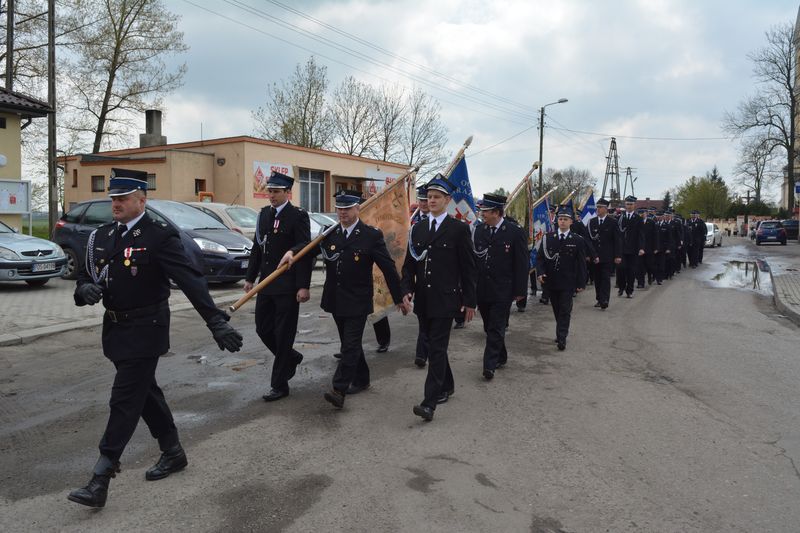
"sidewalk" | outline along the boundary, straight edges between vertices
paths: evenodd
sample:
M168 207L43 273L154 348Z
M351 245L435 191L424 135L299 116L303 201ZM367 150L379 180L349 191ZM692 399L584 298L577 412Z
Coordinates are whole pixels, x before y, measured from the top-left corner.
M73 329L93 327L101 324L104 311L103 305L77 307L74 303L73 294L76 282L54 278L43 287L33 288L24 283L0 283L0 347L26 343L40 337L54 334ZM225 308L237 300L243 293L243 282L232 285L210 285L210 293L218 307ZM175 312L193 308L188 299L178 288L171 292L169 301L171 311ZM323 269L314 269L312 276L312 287L320 285L324 280Z
M774 301L777 308L792 321L800 326L800 273L786 273L772 276L772 280L774 295Z

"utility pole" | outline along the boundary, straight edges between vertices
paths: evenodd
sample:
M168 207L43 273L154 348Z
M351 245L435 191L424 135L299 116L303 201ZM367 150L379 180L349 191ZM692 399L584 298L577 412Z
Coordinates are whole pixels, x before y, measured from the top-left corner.
M539 160L538 192L538 197L541 198L543 191L543 167L542 163L543 149L544 119L544 106L540 108L539 136Z
M7 41L5 79L5 87L8 92L13 91L13 62L14 40L14 0L7 0Z
M55 59L55 0L48 0L48 104L52 111L48 116L48 178L49 234L51 235L58 220L59 202L56 151L56 100Z
M746 201L746 205L744 217L744 224L747 228L748 233L749 232L748 217L749 213L750 195L750 189L747 189Z

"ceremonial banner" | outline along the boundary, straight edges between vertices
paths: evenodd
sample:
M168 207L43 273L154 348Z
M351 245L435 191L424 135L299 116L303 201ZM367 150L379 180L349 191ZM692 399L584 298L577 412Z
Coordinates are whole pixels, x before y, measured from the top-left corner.
M463 156L448 179L457 187L451 197L451 201L447 209L448 213L457 219L465 221L471 225L477 220L476 209L465 158Z
M410 224L408 215L409 209L409 202L407 182L407 178L400 183L393 183L376 195L368 208L361 211L360 218L364 223L378 228L382 230L389 253L394 260L399 274L406 254ZM373 274L374 298L373 296L374 314L369 318L373 321L381 319L395 305L382 273L378 267L374 264Z
M582 222L588 227L589 221L593 218L597 216L596 211L596 204L593 192L592 192L583 207L580 214Z
M552 231L553 227L550 216L548 199L546 198L535 206L532 213L532 220L531 224L533 228L534 236L534 240L530 256L530 269L536 268L536 255L541 244L543 238L546 233Z

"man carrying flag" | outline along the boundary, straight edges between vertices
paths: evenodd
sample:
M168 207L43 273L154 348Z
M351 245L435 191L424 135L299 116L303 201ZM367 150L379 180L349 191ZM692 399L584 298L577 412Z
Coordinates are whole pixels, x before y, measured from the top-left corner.
M543 236L552 230L552 224L548 200L546 197L536 205L532 212L533 244L530 255L530 270L535 276L538 275L538 271L541 267L537 261L537 253L541 244ZM540 302L545 304L548 303L544 287L542 287L542 295ZM536 287L534 278L534 291Z

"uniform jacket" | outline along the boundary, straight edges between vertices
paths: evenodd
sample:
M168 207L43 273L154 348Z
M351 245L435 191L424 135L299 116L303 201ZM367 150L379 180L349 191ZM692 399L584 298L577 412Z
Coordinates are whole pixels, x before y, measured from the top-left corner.
M363 223L360 219L353 229L351 235L345 239L341 224L320 243L320 250L325 260L326 274L321 304L322 309L336 316L359 316L371 314L373 310L373 264L377 264L385 279L395 304L402 302L400 279L395 263L388 251L381 230Z
M634 212L629 218L627 212L619 216L618 224L622 237L622 251L623 255L636 255L641 250L645 248L645 237L642 228L642 218Z
M675 249L679 248L683 246L684 238L684 231L682 223L677 219L673 219L670 223L672 227L673 231L673 238Z
M225 315L215 305L208 292L206 279L187 256L177 231L167 224L155 221L145 214L136 225L128 230L124 237L115 238L117 223L113 222L102 226L95 231L87 249L86 267L78 273L77 286L94 282L91 272L98 276L106 269L105 278L97 284L103 286L103 304L106 309L115 312L154 307L153 312L143 316L114 322L109 313L104 316L102 338L104 354L113 361L160 356L169 351L169 330L170 314L167 302L170 295L170 278L178 285L206 321L217 315ZM76 292L74 298L77 306L87 305Z
M612 263L614 259L622 257L622 240L617 221L612 217L607 215L601 225L597 216L589 220L588 232L593 243L596 255L601 263Z
M704 246L707 234L707 227L705 221L698 217L698 218L693 221L692 219L687 220L686 225L688 229L690 237L690 241L693 246Z
M414 293L414 313L429 318L451 318L458 314L462 305L471 308L476 308L476 264L469 227L466 223L457 220L447 215L432 236L430 233L428 221L414 225L410 235L409 246L402 269L402 286L403 294Z
M491 227L486 224L480 224L475 229L473 237L478 272L477 281L477 303L505 302L509 303L517 296L525 296L527 291L529 254L524 230L518 225L506 218L496 231L494 236L491 235Z
M247 273L246 280L252 282L263 279L275 271L283 255L289 250L297 252L310 242L310 226L308 213L288 202L276 218L272 206L265 206L259 213L256 232ZM302 288L309 288L313 263L310 256L296 263L287 271L264 288L259 294L293 294ZM264 240L259 244L259 237Z
M671 254L675 254L675 249L674 232L669 222L661 221L656 223L656 229L658 236L658 248L660 253L663 254L669 250Z
M549 291L572 291L585 288L587 277L586 254L586 245L583 238L571 231L562 242L557 231L546 234L537 253L537 265L545 265L543 274L545 274L544 283Z
M656 227L656 223L651 217L646 219L643 219L642 228L645 243L644 248L646 254L653 254L655 251L660 250L659 241L659 233Z
M593 260L593 258L598 254L591 239L587 227L582 220L578 219L573 222L570 227L570 231L575 233L583 238L586 246L587 259Z

